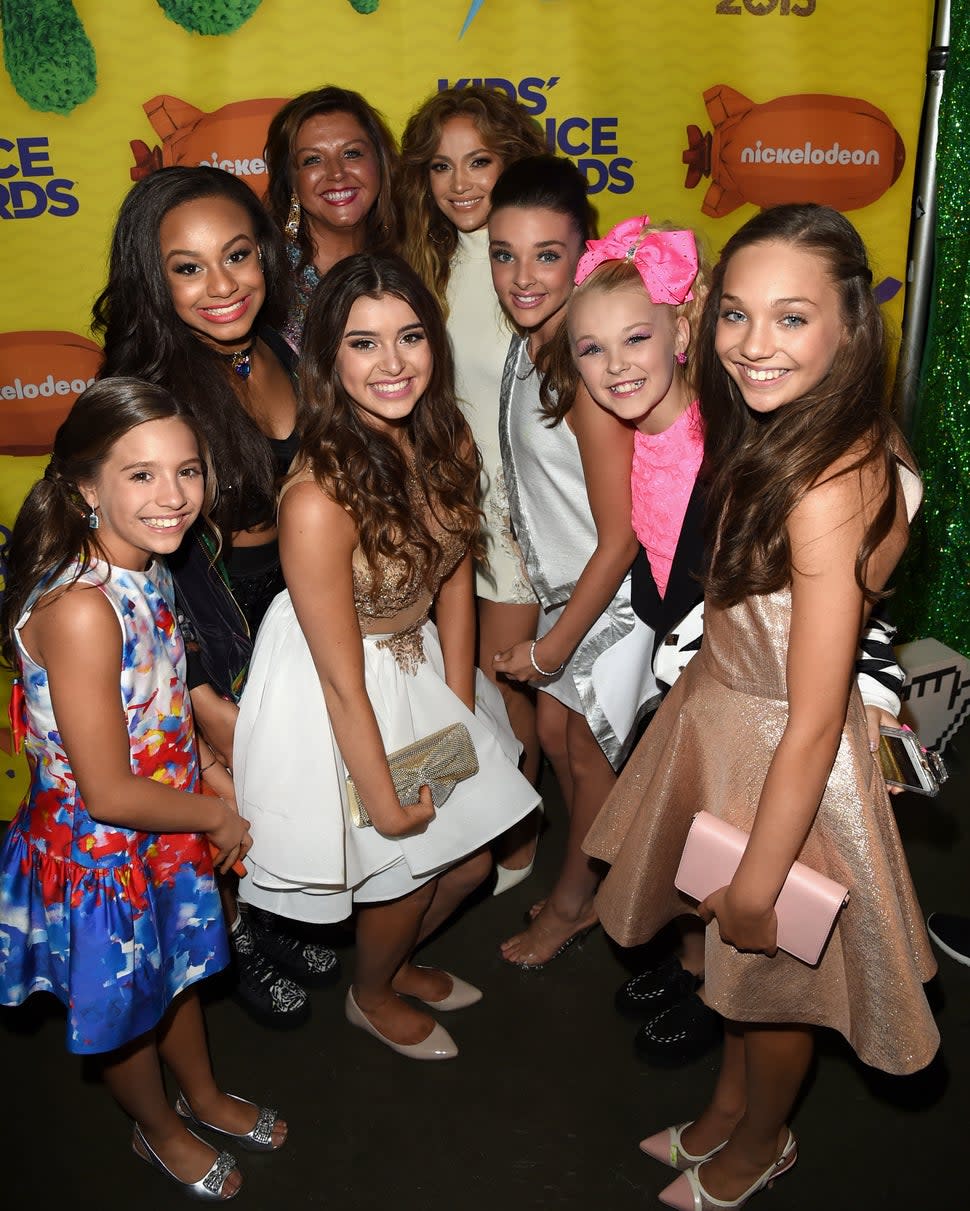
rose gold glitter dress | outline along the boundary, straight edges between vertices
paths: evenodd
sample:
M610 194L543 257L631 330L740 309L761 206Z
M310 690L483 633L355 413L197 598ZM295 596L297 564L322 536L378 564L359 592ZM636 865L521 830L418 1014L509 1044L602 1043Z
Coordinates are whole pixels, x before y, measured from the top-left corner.
M603 927L622 946L641 944L694 905L674 889L673 881L694 812L704 809L750 832L767 771L785 727L788 711L785 670L791 607L788 589L746 600L728 609L706 606L704 644L669 693L585 840L585 851L612 864L595 902ZM849 887L851 895L819 964L813 968L779 950L775 957L740 953L720 942L715 922L707 928L705 994L712 1007L731 1020L773 1023L804 1023L830 1027L842 1033L865 1063L892 1073L909 1073L927 1065L940 1040L921 985L934 974L935 965L882 776L868 746L865 713L857 688L853 688L843 738L813 826L799 860Z

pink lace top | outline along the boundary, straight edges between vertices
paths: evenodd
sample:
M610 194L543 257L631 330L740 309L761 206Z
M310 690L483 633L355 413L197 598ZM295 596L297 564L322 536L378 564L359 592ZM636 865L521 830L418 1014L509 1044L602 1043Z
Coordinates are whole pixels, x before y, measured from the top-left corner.
M660 596L664 596L684 517L703 457L703 438L698 401L695 400L668 429L659 434L635 433L633 465L631 475L633 528L646 552Z

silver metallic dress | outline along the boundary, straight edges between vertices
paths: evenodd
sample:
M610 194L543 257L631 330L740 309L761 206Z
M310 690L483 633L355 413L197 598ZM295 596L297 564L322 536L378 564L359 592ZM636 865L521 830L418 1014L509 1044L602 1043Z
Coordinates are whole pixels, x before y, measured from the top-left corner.
M550 428L540 409L538 375L529 357L526 340L516 336L512 341L504 370L500 404L499 427L503 466L513 528L524 557L530 581L541 606L538 636L547 633L559 617L597 545L597 531L588 498L578 443L566 420ZM595 621L558 677L537 687L584 716L608 760L617 769L631 748L640 716L660 699L650 665L654 633L634 615L630 601L630 577L628 572L607 610Z

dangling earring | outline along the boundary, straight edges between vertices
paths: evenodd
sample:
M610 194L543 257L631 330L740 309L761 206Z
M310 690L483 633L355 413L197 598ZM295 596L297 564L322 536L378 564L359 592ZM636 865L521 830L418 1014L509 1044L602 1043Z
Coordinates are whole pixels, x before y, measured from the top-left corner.
M285 234L290 241L295 241L297 237L302 213L298 195L296 190L294 189L291 196L291 200L287 220L284 227Z
M100 526L100 520L96 512L93 508L88 516L88 525L90 530L97 530Z
M680 351L675 355L675 359L680 366L686 365L687 360L687 356L686 352Z

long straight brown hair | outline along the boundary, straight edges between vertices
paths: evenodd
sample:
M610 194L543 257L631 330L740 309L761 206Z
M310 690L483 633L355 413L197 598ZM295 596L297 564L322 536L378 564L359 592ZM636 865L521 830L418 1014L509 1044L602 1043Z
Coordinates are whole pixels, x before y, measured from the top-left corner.
M808 490L828 476L833 463L851 456L838 475L856 473L869 466L882 467L887 496L865 531L856 559L856 579L869 601L879 596L866 587L867 561L892 529L897 509L898 479L895 456L907 449L888 402L886 339L881 311L872 291L872 275L864 243L853 225L836 209L813 204L794 204L769 208L750 220L726 243L713 274L698 341L700 402L705 426L705 459L701 474L708 482L708 540L714 556L704 587L711 601L729 607L747 596L775 591L791 582L792 560L786 519ZM774 241L816 254L839 292L845 336L825 377L809 393L766 416L752 413L715 352L715 335L721 311L724 276L733 256L744 248Z
M33 591L44 581L53 581L76 561L78 577L97 560L109 561L98 540L98 531L89 527L90 510L77 485L95 479L114 445L132 429L151 420L181 418L195 435L206 475L202 515L209 517L217 490L208 449L195 416L163 387L129 377L113 377L97 381L80 395L56 433L50 462L43 477L34 484L21 507L2 554L5 567L5 585L0 612L0 645L4 659L13 667L16 663L13 632Z

